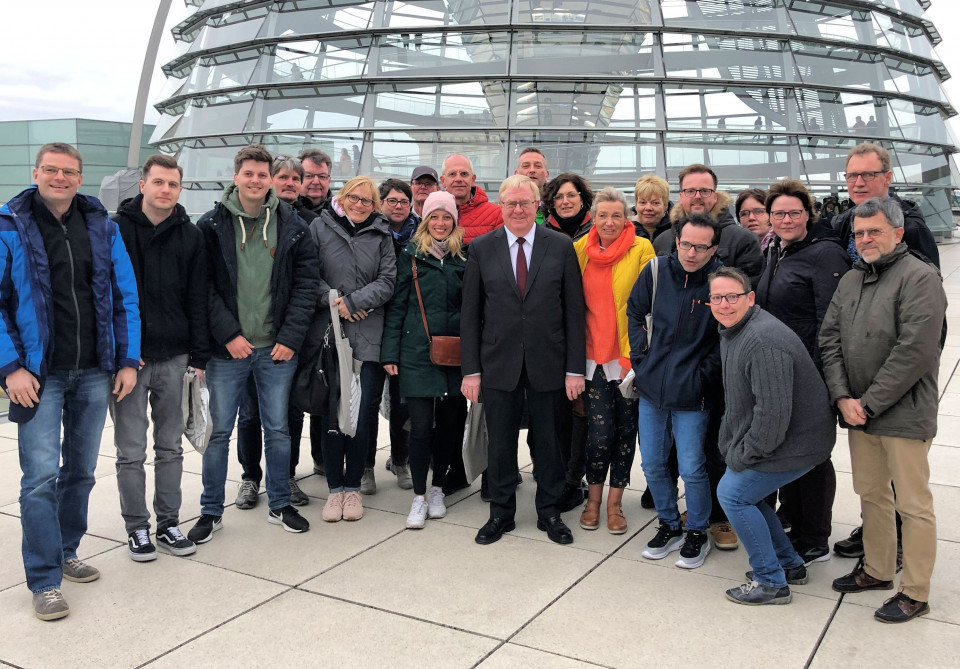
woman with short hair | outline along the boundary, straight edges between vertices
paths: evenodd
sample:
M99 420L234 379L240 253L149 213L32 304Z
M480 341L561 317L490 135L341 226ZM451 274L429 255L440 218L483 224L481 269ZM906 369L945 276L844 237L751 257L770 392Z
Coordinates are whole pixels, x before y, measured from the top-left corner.
M669 214L670 205L669 200L669 185L667 181L657 175L643 175L636 183L634 192L636 216L630 218L634 223L635 231L637 235L652 241L671 226Z
M541 210L544 215L544 223L547 227L565 234L575 241L586 235L591 226L591 208L594 197L590 183L579 175L566 171L551 180L543 187Z

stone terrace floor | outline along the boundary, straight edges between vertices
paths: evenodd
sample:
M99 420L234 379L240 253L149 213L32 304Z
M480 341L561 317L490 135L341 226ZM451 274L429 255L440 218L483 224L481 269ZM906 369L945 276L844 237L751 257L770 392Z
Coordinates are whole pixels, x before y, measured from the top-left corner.
M929 615L902 626L883 625L871 616L889 591L840 596L829 588L832 579L853 569L856 561L837 557L812 566L810 584L795 587L790 606L746 607L727 602L722 591L742 583L748 566L745 550L711 553L703 567L689 572L675 567L672 559L655 562L643 559L640 552L655 530L655 514L640 507L643 478L637 457L632 484L623 501L630 531L622 536L580 530L577 510L564 516L576 537L573 546L559 547L535 528L534 485L527 461L518 495L517 529L492 546L478 546L472 539L489 514L476 485L448 498L449 514L418 532L403 529L412 494L398 489L394 477L384 470L387 428L381 424L377 474L379 493L365 499L366 514L360 522L327 524L320 519L327 487L304 456L297 476L312 502L301 510L312 525L310 532L296 536L266 522L266 495L255 510L226 509L223 530L188 559L161 554L155 562L137 564L128 558L117 493L112 425L105 427L89 512L89 530L79 554L102 571L102 579L90 584L63 583L72 614L51 624L34 618L20 558L19 473L15 425L0 424L0 665L31 667L329 666L481 668L670 667L782 667L955 666L960 648L960 448L960 244L940 246L950 308L950 333L942 358L939 433L929 454L940 538ZM841 431L834 454L838 483L833 541L845 537L859 522L859 502L852 489L846 435ZM201 457L190 449L184 459L182 526L186 532L199 514ZM233 455L227 482L227 500L233 500L241 471ZM148 496L152 496L152 477L148 468Z

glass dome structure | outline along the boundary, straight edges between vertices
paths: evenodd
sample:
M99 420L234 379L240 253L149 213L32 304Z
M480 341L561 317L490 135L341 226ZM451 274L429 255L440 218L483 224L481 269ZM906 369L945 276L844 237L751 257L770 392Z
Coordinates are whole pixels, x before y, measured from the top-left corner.
M408 179L414 166L427 163L438 168L447 154L460 151L472 158L479 183L489 191L514 170L518 149L533 144L546 154L551 172L572 171L588 176L595 188L612 185L628 191L644 172L664 175L675 189L678 170L695 161L711 165L730 192L791 176L807 182L819 197L846 191L842 176L846 152L859 141L877 141L892 152L895 189L920 202L933 230L951 230L950 195L958 181L951 155L958 149L944 119L956 114L940 85L949 75L933 50L942 38L924 14L930 0L428 0L359 2L344 0L186 0L196 10L173 30L182 53L162 67L169 80L157 108L162 115L150 143L178 157L185 171L185 203L191 212L206 210L232 176L232 156L249 142L263 142L272 152L294 154L306 147L322 148L332 157L334 186L357 173Z

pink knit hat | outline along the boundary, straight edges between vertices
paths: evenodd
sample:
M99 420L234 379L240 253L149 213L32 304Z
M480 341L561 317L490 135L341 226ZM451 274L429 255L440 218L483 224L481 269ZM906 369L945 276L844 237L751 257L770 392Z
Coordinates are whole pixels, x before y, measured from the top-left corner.
M425 220L431 213L437 210L441 210L451 214L456 225L458 221L458 211L455 199L451 193L443 191L436 191L429 194L422 208L422 216L421 220Z

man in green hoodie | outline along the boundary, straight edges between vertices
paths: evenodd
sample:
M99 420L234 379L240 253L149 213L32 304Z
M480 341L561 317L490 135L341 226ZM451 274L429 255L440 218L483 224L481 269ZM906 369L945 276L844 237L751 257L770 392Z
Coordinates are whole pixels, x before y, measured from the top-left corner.
M292 532L305 532L310 526L290 504L289 474L290 442L287 417L289 394L297 362L296 354L302 344L312 317L319 280L318 254L304 222L288 203L280 201L271 187L271 156L261 144L244 147L234 159L234 184L226 188L221 201L197 223L204 236L207 255L211 343L214 355L206 367L213 429L203 460L202 516L187 536L196 543L205 543L221 528L229 445L247 380L251 375L257 386L266 460L266 486L269 508L268 521Z

